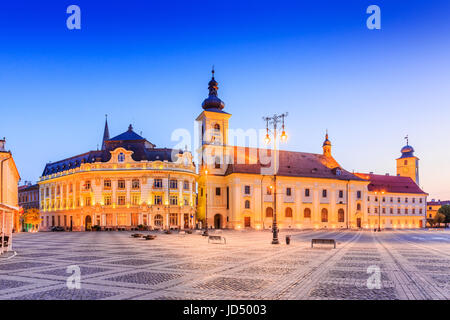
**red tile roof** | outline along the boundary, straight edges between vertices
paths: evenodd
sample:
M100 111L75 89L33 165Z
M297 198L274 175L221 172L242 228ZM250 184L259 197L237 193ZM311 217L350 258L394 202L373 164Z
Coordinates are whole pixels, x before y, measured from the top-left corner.
M356 173L354 174L366 180L370 181L368 188L369 191L384 191L387 193L398 193L427 194L409 177L396 176L384 175L368 174L364 173Z
M362 181L364 180L341 168L334 158L325 156L321 154L314 154L310 153L286 151L280 150L278 157L279 168L277 175L282 176L303 177L322 178L342 180L351 180ZM262 169L270 170L270 159L272 150L243 147L237 147L235 146L233 150L234 160L234 164L229 164L225 174L227 175L235 173L260 174ZM340 169L340 174L336 170Z

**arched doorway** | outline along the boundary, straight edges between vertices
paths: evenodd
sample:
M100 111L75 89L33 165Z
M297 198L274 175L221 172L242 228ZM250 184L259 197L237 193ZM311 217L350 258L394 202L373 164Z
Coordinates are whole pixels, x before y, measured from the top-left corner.
M92 219L90 215L87 215L85 218L85 230L87 231L91 231L92 229Z
M216 214L214 217L214 228L217 229L221 229L222 227L222 218L221 214Z

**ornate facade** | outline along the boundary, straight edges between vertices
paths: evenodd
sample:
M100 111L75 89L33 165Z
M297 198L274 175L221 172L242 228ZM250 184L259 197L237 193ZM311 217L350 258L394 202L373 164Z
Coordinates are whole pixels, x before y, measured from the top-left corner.
M18 182L20 177L11 152L5 150L5 139L0 139L0 254L12 247L12 236L13 230L18 230L19 226L18 213L19 213L18 200ZM5 242L5 237L8 237L7 247L1 244Z
M201 126L201 152L199 157L198 216L201 221L207 217L208 226L216 228L251 228L262 229L271 227L274 213L274 201L276 196L276 211L279 228L374 228L379 226L383 228L417 228L425 226L426 208L426 194L418 187L418 158L414 156L412 147L408 145L403 148L401 157L397 161L398 176L382 176L370 174L356 174L346 171L332 156L332 146L327 134L322 145L323 150L321 154L299 152L279 151L276 155L272 150L230 146L228 142L230 114L224 111L225 104L217 97L218 85L213 74L212 79L209 83L209 95L202 105L203 110L197 118ZM272 166L275 162L278 168L275 189Z
M161 228L192 228L195 222L196 182L196 170L190 152L163 148L159 148L134 132L131 124L126 132L109 140L109 130L106 122L102 149L89 152L56 162L47 164L39 181L40 195L40 204L42 219L41 230L49 230L54 226L60 226L68 230L88 230L94 227L104 229Z

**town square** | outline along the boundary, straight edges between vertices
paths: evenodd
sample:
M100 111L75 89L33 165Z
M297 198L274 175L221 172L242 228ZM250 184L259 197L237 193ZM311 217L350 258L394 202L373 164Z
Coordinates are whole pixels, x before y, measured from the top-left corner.
M424 231L410 230L377 232L369 231L331 231L316 231L290 232L291 244L270 245L271 232L243 231L224 231L218 234L226 238L227 244L213 244L199 234L158 233L156 239L151 241L131 237L132 232L48 233L31 234L25 233L16 236L15 247L18 253L13 259L0 259L0 299L146 299L182 300L217 299L270 300L274 299L293 300L303 299L374 300L397 300L450 299L450 231ZM71 273L67 268L74 265L80 267L80 289L69 289L66 282ZM373 273L367 271L370 266L380 269L380 287L368 288L368 280ZM320 244L311 249L311 238L336 238L337 248ZM282 231L282 236L289 234Z
M225 318L241 316L280 318L279 309L290 312L291 317L306 314L301 304L375 303L363 312L379 312L378 303L440 303L450 299L450 147L448 125L450 117L448 15L450 3L445 0L395 2L386 0L337 2L329 0L191 1L130 0L126 2L77 0L71 3L17 1L0 3L0 189L0 304L67 300L71 304L102 300L143 305L152 312L165 304L166 318ZM315 306L315 312L336 310Z

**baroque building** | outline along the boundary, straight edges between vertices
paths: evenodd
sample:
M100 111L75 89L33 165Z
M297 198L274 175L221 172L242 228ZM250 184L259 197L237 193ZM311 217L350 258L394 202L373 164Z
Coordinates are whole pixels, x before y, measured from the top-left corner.
M401 151L401 156L397 161L397 176L383 176L371 174L355 174L344 169L333 157L332 146L327 133L322 146L323 152L319 154L301 152L283 151L274 152L268 149L233 146L228 143L230 113L224 111L225 104L218 96L218 84L214 77L214 71L209 86L209 95L202 104L203 110L197 118L201 128L201 144L198 161L199 172L198 187L198 219L204 221L207 217L207 226L215 228L254 228L258 229L271 228L274 212L274 201L276 200L277 223L280 228L376 228L417 228L425 226L426 208L426 194L418 186L419 177L418 158L414 156L414 149L407 144ZM276 156L278 169L275 189L272 166Z
M2 139L0 139L0 254L12 248L12 234L14 231L19 229L19 220L18 213L19 215L18 198L18 181L21 179L11 152L5 149L5 138Z
M185 228L193 228L195 221L196 184L196 170L190 152L165 148L158 148L146 139L135 133L131 125L126 132L109 139L109 128L106 120L101 150L91 151L59 161L47 164L39 181L41 217L42 221L40 230L49 230L55 226L60 226L68 230L84 231L89 230L94 226L105 230L130 229L139 227L152 229Z

